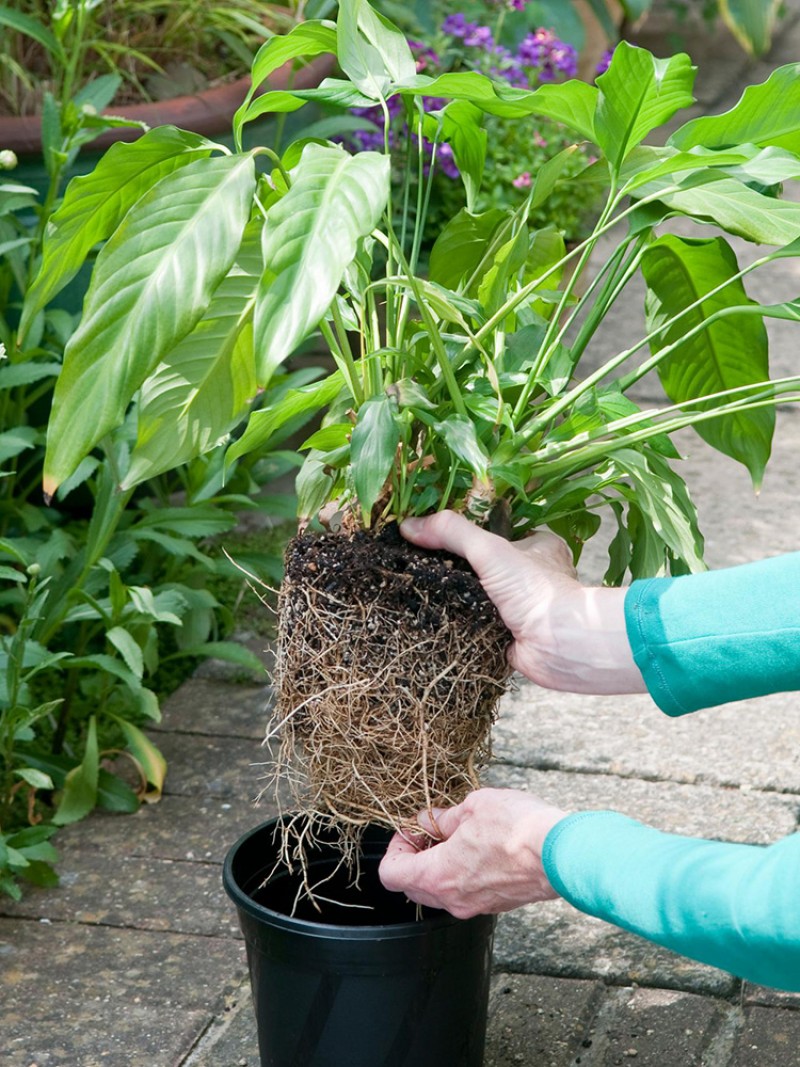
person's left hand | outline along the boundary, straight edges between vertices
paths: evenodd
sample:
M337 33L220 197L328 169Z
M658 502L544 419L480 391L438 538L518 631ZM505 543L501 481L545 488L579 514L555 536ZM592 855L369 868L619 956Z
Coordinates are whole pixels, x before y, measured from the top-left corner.
M447 809L432 809L433 821L427 812L420 812L419 822L424 832L442 841L428 848L420 848L422 841L395 833L378 870L382 883L388 890L402 892L412 901L429 907L443 909L462 920L480 914L497 914L525 904L558 897L549 883L541 863L542 851L547 832L568 814L531 795L516 790L480 789L470 794L460 805Z

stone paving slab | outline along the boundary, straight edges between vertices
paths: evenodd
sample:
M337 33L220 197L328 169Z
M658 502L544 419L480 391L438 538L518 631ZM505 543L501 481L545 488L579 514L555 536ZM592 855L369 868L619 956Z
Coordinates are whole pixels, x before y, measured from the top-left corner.
M495 940L494 961L496 969L517 973L581 979L596 979L619 985L639 984L643 986L682 990L719 997L731 996L738 987L738 980L719 970L672 953L593 917L578 912L562 899L520 908L499 917Z
M220 863L178 863L174 861L117 855L101 856L92 852L69 850L59 866L61 882L57 892L32 889L18 902L4 905L5 915L37 919L43 914L55 921L111 926L137 930L166 931L210 937L230 938L239 936L237 919L222 888Z
M157 740L160 749L167 761L168 769L164 793L170 795L213 797L230 801L253 802L264 787L268 754L258 742L247 738L163 733Z
M58 849L66 857L77 851L102 853L110 858L116 856L147 857L151 859L221 863L229 847L248 830L276 813L275 805L265 800L258 805L239 799L228 801L215 797L167 796L160 803L144 805L133 815L115 815L98 812L91 818L64 829L58 836Z
M760 1006L746 1009L744 1026L736 1040L730 1067L800 1067L800 1013L795 1011L768 1009Z
M667 832L735 842L767 844L791 833L796 829L798 799L775 794L746 792L697 784L689 785L619 777L612 775L533 770L516 766L494 765L487 774L487 782L495 787L522 789L539 796L567 810L615 810Z
M268 717L274 702L274 692L271 685L234 685L217 679L195 676L184 683L165 701L162 723L154 726L154 731L167 731L171 733L201 734L247 738L261 742L265 736Z
M202 937L95 926L0 918L0 999L3 1009L0 1037L0 1062L11 1067L172 1067L189 1041L195 1043L211 1017L222 1012L225 996L240 985L245 975L242 944L228 938Z
M504 698L494 736L495 758L516 765L691 783L699 783L800 794L800 717L797 694L780 694L710 709L672 720L659 711L648 696L608 697L553 693L520 679L519 689Z

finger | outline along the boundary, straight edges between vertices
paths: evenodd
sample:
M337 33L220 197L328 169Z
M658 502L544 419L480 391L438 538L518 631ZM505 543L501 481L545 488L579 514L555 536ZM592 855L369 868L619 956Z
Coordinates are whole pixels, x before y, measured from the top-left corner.
M421 547L445 550L466 558L481 580L494 571L502 570L504 565L518 565L517 548L504 538L483 529L453 511L443 511L430 516L408 519L401 524L401 533L409 540Z
M420 811L418 815L418 823L426 833L440 841L449 839L461 823L462 816L461 805L446 809L436 808Z
M380 863L378 870L380 881L386 889L393 892L401 891L414 882L419 859L425 855L419 852L401 834L395 834L391 840L384 856Z

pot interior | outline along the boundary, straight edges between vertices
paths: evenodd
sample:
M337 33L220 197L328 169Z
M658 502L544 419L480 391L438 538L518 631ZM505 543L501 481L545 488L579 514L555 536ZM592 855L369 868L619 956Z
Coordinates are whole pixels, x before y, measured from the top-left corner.
M313 893L314 900L309 899L303 875L298 864L293 871L281 865L275 868L275 857L268 854L258 858L263 862L252 866L248 877L240 882L241 888L254 903L279 914L310 922L341 926L369 926L406 924L444 914L433 909L419 908L402 894L386 891L377 872L391 834L370 828L364 844L357 871L350 870L333 847L324 844L307 852L306 874L307 882ZM261 839L261 847L270 843Z

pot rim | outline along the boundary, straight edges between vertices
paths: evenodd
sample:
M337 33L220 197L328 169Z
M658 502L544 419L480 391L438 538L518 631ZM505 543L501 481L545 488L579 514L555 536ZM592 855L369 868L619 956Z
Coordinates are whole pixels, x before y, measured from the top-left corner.
M234 859L241 848L253 837L271 830L287 816L277 816L255 827L243 835L228 851L223 866L223 883L225 890L237 908L263 924L287 930L308 936L360 940L375 939L378 934L381 939L408 938L459 924L495 921L495 917L482 915L466 920L459 919L444 911L437 911L423 919L406 922L366 925L353 925L319 922L290 916L257 903L240 886L233 873Z

